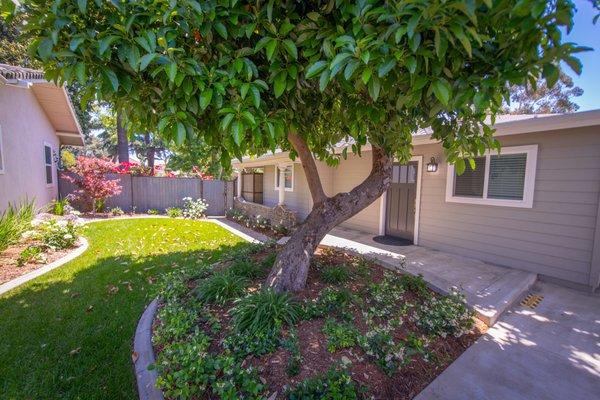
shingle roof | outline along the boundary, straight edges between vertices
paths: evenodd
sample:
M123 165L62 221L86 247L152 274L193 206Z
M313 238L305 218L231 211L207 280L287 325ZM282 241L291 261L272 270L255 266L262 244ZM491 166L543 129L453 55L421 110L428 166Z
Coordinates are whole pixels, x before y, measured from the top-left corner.
M44 75L43 71L27 68L16 66L9 65L5 64L0 64L0 75L7 79L21 79L25 80L30 79L44 79Z

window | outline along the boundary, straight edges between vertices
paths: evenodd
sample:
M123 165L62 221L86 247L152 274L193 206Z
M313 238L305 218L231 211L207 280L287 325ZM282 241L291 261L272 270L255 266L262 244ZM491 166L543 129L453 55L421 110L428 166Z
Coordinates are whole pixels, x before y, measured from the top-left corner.
M489 152L484 156L475 158L476 169L472 169L468 166L462 175L457 175L453 165L448 166L446 193L446 202L452 202L528 208L533 207L533 199L538 146L534 145L501 148L500 155L496 152Z
M285 191L293 191L293 179L294 181L293 165L289 165L285 167L284 174L284 185ZM279 190L279 178L281 171L279 167L275 166L275 184L274 186L275 190Z
M47 186L52 186L53 184L53 171L52 152L52 148L49 144L45 143L44 144L44 158L45 170L46 182Z
M3 151L2 132L2 128L0 125L0 174L4 174L5 168L5 161Z

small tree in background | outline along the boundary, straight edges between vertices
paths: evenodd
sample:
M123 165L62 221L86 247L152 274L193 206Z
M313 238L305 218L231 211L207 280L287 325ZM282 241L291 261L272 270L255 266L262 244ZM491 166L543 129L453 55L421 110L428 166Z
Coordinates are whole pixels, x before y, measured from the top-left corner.
M107 179L106 174L112 173L118 165L106 159L80 156L77 160L76 164L70 168L70 172L72 172L76 175L65 175L65 179L73 183L79 189L73 193L76 200L80 201L89 207L94 212L98 212L103 211L106 199L121 193L120 179Z

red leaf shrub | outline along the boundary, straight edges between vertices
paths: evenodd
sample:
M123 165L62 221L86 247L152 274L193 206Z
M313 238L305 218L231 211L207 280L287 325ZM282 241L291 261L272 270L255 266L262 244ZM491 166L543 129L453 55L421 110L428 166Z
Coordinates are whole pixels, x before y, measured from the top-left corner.
M64 178L74 184L78 189L72 194L76 199L90 206L93 212L102 211L107 198L120 194L122 189L119 183L120 179L107 179L106 174L113 173L117 167L116 164L104 158L100 158L79 156L75 165L68 170L76 175L65 175Z

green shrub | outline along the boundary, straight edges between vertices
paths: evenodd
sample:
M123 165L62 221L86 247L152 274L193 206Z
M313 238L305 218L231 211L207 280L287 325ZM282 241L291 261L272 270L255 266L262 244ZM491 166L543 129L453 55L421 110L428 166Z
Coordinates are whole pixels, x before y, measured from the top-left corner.
M333 288L324 288L321 292L316 300L305 302L303 309L303 318L310 319L320 317L334 313L346 319L351 318L351 314L348 312L351 305L356 299L354 295L346 288L337 289Z
M418 308L416 314L413 318L416 324L427 332L445 337L448 335L459 337L471 331L474 325L474 311L471 310L466 303L465 296L454 289L449 295L439 298L431 297Z
M119 207L114 207L109 210L109 213L114 216L120 216L124 215L124 211Z
M301 308L294 298L288 293L278 293L269 288L249 295L236 301L235 306L232 310L233 324L235 331L239 333L246 332L252 333L263 331L271 331L278 328L283 324L293 325L299 318Z
M159 309L157 316L160 323L155 328L153 334L153 344L164 345L173 341L181 340L191 333L194 327L196 327L199 317L199 310L191 307L185 307L176 302L167 302L164 306Z
M304 380L295 387L286 391L285 395L288 400L315 400L319 399L334 400L344 400L361 399L365 398L365 389L352 379L348 372L342 369L330 368L326 373Z
M357 339L360 335L360 333L354 325L350 323L340 323L331 318L327 319L323 327L323 332L327 337L327 349L332 353L340 349L352 347L357 344Z
M275 262L277 254L278 253L272 252L271 252L263 259L261 263L264 269L270 270L273 266Z
M170 207L166 209L166 213L169 217L174 218L181 217L182 215L182 209L180 208L174 207Z
M274 351L280 346L280 330L278 326L277 328L262 330L255 332L235 332L230 334L223 342L224 347L232 352L236 358L242 360L249 355L252 355L257 357Z
M58 216L62 216L66 214L68 205L69 205L68 200L65 198L61 199L54 199L50 205L50 213L51 213Z
M49 220L41 223L38 227L41 232L41 239L44 245L54 250L59 250L69 248L74 246L77 240L76 228L72 222L63 220L58 221L54 220Z
M147 212L148 215L159 215L160 213L160 211L156 209L149 209Z
M39 263L44 262L45 258L43 253L43 249L39 246L35 245L30 245L21 252L18 257L16 261L16 266L20 267L30 262L34 262Z
M205 302L223 304L244 295L249 282L245 278L224 272L220 272L202 281L196 290L197 296L201 301Z
M263 265L255 262L250 259L241 259L233 262L228 271L234 275L246 278L253 279L266 276L265 275L266 270Z
M393 334L393 328L387 324L382 326L378 326L368 332L363 336L359 337L360 344L369 359L373 360L385 373L391 376L402 366L410 362L412 353L407 351L404 342L395 340Z
M212 339L201 331L196 331L189 341L180 341L167 344L159 354L154 367L158 373L157 385L167 398L186 399L211 398L232 399L242 398L247 399L260 399L265 388L261 383L255 370L251 367L241 367L239 361L228 355L213 355L207 352Z
M287 338L281 340L281 345L290 352L290 356L286 367L286 371L289 377L299 375L302 360L296 328L290 328Z
M320 275L323 282L331 284L339 284L347 282L351 279L351 274L347 267L343 265L339 265L335 266L329 266L322 269Z
M431 293L428 288L425 280L424 280L422 275L413 276L413 275L406 274L401 276L400 281L401 285L408 291L412 292L423 298L427 298L431 296Z
M29 229L32 220L37 212L33 201L27 201L17 208L11 204L0 216L0 251L5 250L8 246L17 242L20 238L23 232Z

